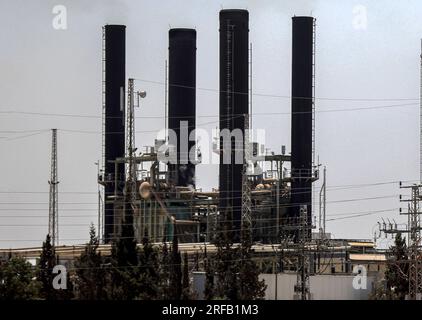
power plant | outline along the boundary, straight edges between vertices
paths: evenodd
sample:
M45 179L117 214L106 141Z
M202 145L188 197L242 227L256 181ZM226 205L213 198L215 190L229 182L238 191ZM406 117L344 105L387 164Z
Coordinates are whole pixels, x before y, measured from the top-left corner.
M166 136L164 140L156 139L154 145L141 152L129 152L138 146L128 146L128 139L134 123L129 120L131 109L129 101L139 101L139 93L125 85L125 26L107 24L104 28L104 91L103 96L104 138L103 169L98 182L104 186L103 240L106 244L119 235L125 211L125 189L129 167L133 168L137 191L131 200L135 234L139 242L146 234L155 242L171 239L177 233L180 243L211 242L221 223L229 223L234 243L240 241L243 211L248 210L251 219L254 241L262 243L279 243L282 236L298 243L301 212L306 211L305 232L310 236L312 225L312 183L318 179L318 167L314 161L314 116L315 108L314 99L315 19L311 17L292 17L292 105L291 154L286 154L284 146L282 154L264 151L265 146L250 140L249 124L254 116L250 111L251 92L250 81L252 76L250 70L249 11L240 9L220 10L219 22L219 136L214 151L219 155L219 186L207 192L196 188L195 168L199 161L195 132L196 126L196 79L197 33L195 29L181 28L170 29L168 35L168 103ZM249 160L244 156L250 151ZM245 194L250 201L244 202Z
M280 298L310 300L316 297L333 298L322 291L328 275L343 274L344 278L330 279L343 288L353 281L354 272L368 271L368 281L373 287L360 291L353 287L346 290L345 298L366 299L389 264L387 253L376 248L375 241L332 238L326 229L326 168L320 173L321 165L315 151L316 93L316 19L312 16L293 16L291 21L291 93L288 97L291 119L290 136L282 137L290 143L290 151L279 140L275 151L268 148L254 133L254 117L265 107L252 105L253 98L252 45L250 38L250 12L244 9L222 9L215 17L216 31L218 21L218 64L209 66L218 71L219 87L211 90L218 94L218 114L206 115L215 118L216 130L209 139L210 151L218 161L218 183L207 190L200 188L203 153L199 143L200 135L198 91L202 89L197 83L203 69L196 67L202 53L197 44L203 39L201 33L192 26L169 28L164 35L166 39L165 83L153 82L164 86L165 101L158 118L163 118L165 125L153 141L136 141L136 119L146 117L141 103L150 96L139 84L143 80L127 76L127 44L133 40L126 36L128 25L106 24L102 30L102 74L101 145L101 159L98 163L98 238L95 238L95 227L91 227L89 250L80 245L66 246L59 241L57 128L52 130L51 168L48 233L58 261L78 266L82 255L99 263L101 271L137 268L143 263L146 287L154 276L168 278L161 284L166 295L173 283L183 284L185 290L193 283L198 299L203 299L208 285L229 275L222 286L229 293L231 283L245 281L240 275L249 277L252 269L258 270L253 277L271 285L253 296L276 300ZM390 221L379 223L379 236L410 233L408 263L409 299L422 298L422 267L420 251L420 208L422 185L403 186L399 187L410 189L413 197L408 201L408 225L405 229ZM48 249L45 242L42 248L16 249L13 254L35 260ZM137 262L119 259L116 247ZM237 257L236 269L228 271L231 257ZM109 278L119 284L130 279L123 277ZM13 253L0 250L0 265L5 256ZM314 184L321 178L321 190L315 190ZM315 215L319 215L319 231L313 232L317 226ZM156 265L149 264L148 259L156 259ZM213 258L214 268L206 269ZM182 262L180 252L184 253L182 282ZM221 254L233 250L233 256ZM245 270L241 264L251 262ZM188 270L189 262L196 267ZM170 259L167 245L171 246Z

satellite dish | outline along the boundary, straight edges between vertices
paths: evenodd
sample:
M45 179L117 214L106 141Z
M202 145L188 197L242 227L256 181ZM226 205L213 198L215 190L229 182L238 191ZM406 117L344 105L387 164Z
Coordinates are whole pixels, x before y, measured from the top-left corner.
M149 199L151 194L151 185L147 182L146 181L142 183L139 188L139 195L144 199Z

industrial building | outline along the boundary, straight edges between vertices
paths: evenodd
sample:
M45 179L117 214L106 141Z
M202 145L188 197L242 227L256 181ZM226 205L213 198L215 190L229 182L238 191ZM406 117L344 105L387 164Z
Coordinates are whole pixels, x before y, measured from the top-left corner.
M219 155L219 184L210 190L197 189L196 166L200 161L200 152L196 145L197 39L201 35L191 28L173 28L168 31L168 65L166 87L166 137L153 141L153 146L145 146L145 141L135 142L135 127L134 106L139 105L146 94L134 87L134 79L126 79L126 41L126 25L107 25L103 27L103 57L102 116L103 120L102 161L97 181L102 188L102 202L99 251L104 255L110 255L111 242L121 236L124 225L133 224L135 238L140 243L146 235L156 247L171 241L177 235L180 251L189 253L189 259L195 262L198 289L203 281L203 262L199 261L206 250L211 256L216 250L213 241L223 225L231 231L232 241L236 246L240 242L243 222L250 219L251 225L254 257L266 282L270 284L266 294L268 300L302 295L303 300L318 296L309 287L329 277L343 276L348 281L357 265L366 265L375 282L384 271L387 262L385 253L377 250L372 241L330 239L325 230L325 216L320 218L320 228L317 238L312 234L315 224L313 202L313 183L320 178L319 165L315 160L315 58L316 26L314 17L292 17L291 150L286 152L285 147L280 146L281 153L263 151L265 147L251 139L249 128L253 115L251 108L251 55L249 35L249 11L237 9L226 9L219 12L219 67L219 104L219 135L213 151ZM84 246L56 246L59 261L72 266L74 258L81 254ZM34 260L40 255L40 247L0 251L3 257L12 254ZM271 292L283 286L285 295Z
M262 243L279 243L281 237L289 237L291 241L298 242L301 211L305 212L304 226L309 237L312 227L312 183L318 179L318 167L315 161L314 138L314 77L315 19L311 17L293 17L292 22L293 59L292 64L292 109L291 154L262 153L263 146L249 139L249 123L253 116L250 112L250 87L249 12L245 10L221 10L219 17L219 72L220 76L219 99L219 124L220 136L214 151L219 154L219 186L208 191L195 189L195 166L198 162L198 152L195 148L195 137L186 142L183 138L194 135L196 124L196 40L198 35L194 29L180 28L168 30L168 80L166 94L168 94L167 126L167 137L163 140L156 140L154 146L146 147L143 153L134 142L134 121L130 121L132 104L140 99L138 92L125 83L125 26L111 25L104 26L103 100L104 136L103 169L97 181L104 186L104 195L102 237L107 244L120 234L129 191L125 190L130 172L133 185L130 198L136 238L140 240L147 233L153 242L172 239L173 234L177 234L180 242L189 243L211 241L221 221L230 222L234 242L239 242L243 216L246 210L252 222L253 240ZM176 150L175 161L160 162L160 155ZM249 201L245 203L245 195Z

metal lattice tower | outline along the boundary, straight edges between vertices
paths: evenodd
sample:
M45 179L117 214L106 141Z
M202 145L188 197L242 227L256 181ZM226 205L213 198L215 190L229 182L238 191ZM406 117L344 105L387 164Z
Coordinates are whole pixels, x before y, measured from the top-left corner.
M422 185L422 38L421 41L421 45L420 64L420 169L420 182Z
M309 281L310 263L308 254L306 250L306 247L309 241L308 237L309 233L308 217L306 204L300 208L300 215L298 223L299 234L298 251L298 261L297 276L297 280L295 288L295 292L297 296L300 300L310 300L310 286Z
M59 241L58 218L58 190L57 169L57 129L52 129L52 141L51 164L51 170L49 183L50 187L49 196L49 224L48 233L51 237L52 245L54 246L58 245Z
M134 103L134 79L128 79L128 91L127 112L126 117L127 121L126 130L126 156L128 159L127 170L126 174L127 178L126 185L126 193L127 201L131 202L135 201L136 197L136 164L134 160L134 154L136 150L135 146L135 138Z
M242 188L242 224L250 228L252 227L251 210L251 187L248 178L248 168L249 162L251 158L250 152L249 133L249 115L245 113L244 118L245 123L244 124L245 128L244 133L244 161L243 165Z
M409 224L408 228L409 232L409 263L410 261L409 270L409 299L414 300L422 300L422 258L420 249L421 243L421 232L420 215L422 214L420 211L420 203L422 199L421 195L422 185L415 185L410 187L412 194L407 214L409 215Z
M400 199L401 202L408 202L408 211L403 213L400 208L400 214L407 215L408 217L407 229L399 229L396 222L392 223L389 220L388 225L383 220L382 227L380 222L379 225L379 231L384 233L386 235L390 234L393 235L399 233L409 233L408 242L408 254L409 272L407 278L409 282L409 289L408 300L422 300L422 264L421 243L421 217L422 212L420 211L421 207L420 203L422 200L422 184L407 186L402 186L400 182L400 188L411 189L411 199L404 200Z

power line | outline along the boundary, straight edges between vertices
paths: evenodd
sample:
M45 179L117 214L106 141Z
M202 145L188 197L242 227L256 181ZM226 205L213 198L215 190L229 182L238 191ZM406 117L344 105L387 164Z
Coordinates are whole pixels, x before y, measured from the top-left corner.
M327 201L327 203L351 202L360 201L373 200L391 198L399 197L399 193L394 195L379 196L373 197L356 198L350 199L346 199ZM0 205L9 204L7 205L12 204L37 205L48 204L48 202L0 202ZM62 202L59 204L64 205L77 204L84 205L89 204L96 205L99 203L93 202ZM229 197L230 199L234 199L236 198L240 199L240 197ZM295 204L291 204L293 205L297 205L302 204L304 203L299 203Z
M82 114L51 113L41 112L17 111L8 110L10 111L0 111L0 114L19 115L43 116L58 117L80 118L95 119L101 119L101 116ZM333 109L321 110L315 110L316 113L339 112L362 111L367 110L395 108L415 106L419 106L419 104L415 102L415 103L392 104L386 105L382 105L363 107L342 108L337 106ZM282 115L302 114L311 113L311 111L305 111L301 112L270 112L252 113L251 116ZM166 118L166 116L136 116L135 119L161 119ZM215 115L196 115L195 118L219 118L219 114ZM111 116L106 117L109 118L121 119L123 117ZM10 130L8 131L0 131L6 133L16 133L16 131ZM188 116L179 117L178 116L168 117L169 118L188 118ZM236 114L233 116L242 116ZM29 131L37 131L35 130L26 130Z
M377 213L390 212L396 212L400 210L400 208L393 208L391 209L387 209L370 211L352 212L333 214L326 215L329 217L348 216L352 217L354 216L358 217L362 214L368 214L368 215ZM45 219L47 215L1 215L0 213L0 218L41 218ZM92 217L96 217L96 214L70 214L68 215L61 215L61 217L69 218ZM285 218L254 218L253 221L273 221L278 219L282 220ZM69 209L71 210L61 209L61 211L90 211L97 212L96 209L87 210ZM161 225L161 223L148 223L154 225ZM242 221L238 220L231 219L228 221ZM28 209L29 211L34 209ZM337 220L336 218L331 220Z
M400 183L400 182L405 183L411 183L419 181L417 180L392 180L390 181L381 182L365 183L354 184L342 185L333 185L327 186L327 189L332 189L332 191L341 190L346 190L351 188L366 187L386 185ZM13 191L1 190L0 194L47 194L50 192L46 191ZM97 192L92 191L60 191L59 194L93 194L97 195ZM294 188L289 188L289 190L297 190L310 189L307 187L298 187Z
M282 98L291 99L291 98L298 99L314 99L318 100L339 101L364 101L362 102L369 101L418 101L420 98L339 98L317 97L311 97L313 98L305 97L301 97L286 95L269 94L259 93L254 92L252 95L257 96L278 98ZM226 91L217 89L200 87L187 86L175 84L169 84L169 86L178 87L203 91L208 91L220 93L226 93ZM161 85L165 85L165 83L161 81L157 81L135 78L136 81ZM246 92L242 92L230 91L230 93L238 94L242 94L246 95L250 93Z

